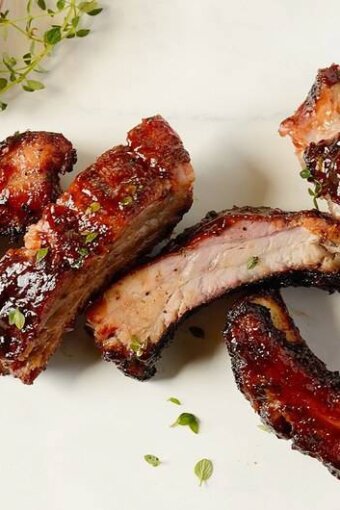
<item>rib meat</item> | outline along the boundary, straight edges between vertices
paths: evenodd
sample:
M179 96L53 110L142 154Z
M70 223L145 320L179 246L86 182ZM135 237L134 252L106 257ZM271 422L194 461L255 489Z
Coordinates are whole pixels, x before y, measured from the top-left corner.
M323 462L335 476L340 477L340 373L330 371L309 349L289 315L284 303L278 293L262 292L239 300L227 313L227 323L224 335L231 357L234 374L239 388L265 423L281 438L291 439L294 448Z
M302 168L307 168L309 172L308 180L316 185L315 192L317 197L327 198L332 213L340 218L340 66L334 64L328 68L320 70L313 86L306 99L294 114L282 122L279 133L283 136L289 135L294 143Z
M55 205L45 207L40 221L29 228L23 248L9 251L0 262L0 367L3 374L11 374L30 384L45 366L59 344L65 328L69 326L92 294L103 286L114 274L133 263L138 256L150 248L167 234L192 204L192 186L194 177L189 157L178 136L159 115L145 120L128 134L127 145L115 147L104 154L91 166L77 177L66 192L60 196ZM22 328L22 316L26 320Z
M49 203L55 201L61 192L59 179L59 175L71 171L76 161L76 153L71 144L63 135L56 133L28 131L10 136L0 144L0 234L13 236L24 233L28 225L34 223L40 218L43 208Z
M340 290L340 233L339 224L329 216L316 211L291 213L270 209L235 208L218 214L211 213L198 225L187 230L168 246L162 254L119 280L88 311L88 324L94 331L96 342L106 360L115 362L128 375L141 379L147 379L155 373L155 361L180 320L193 310L234 289L270 279L273 284L313 285Z

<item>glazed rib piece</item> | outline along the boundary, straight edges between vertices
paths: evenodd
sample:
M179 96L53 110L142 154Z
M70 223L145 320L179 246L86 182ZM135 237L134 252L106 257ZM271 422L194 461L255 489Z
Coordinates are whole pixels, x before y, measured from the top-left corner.
M239 388L265 423L281 438L291 439L293 448L318 459L326 465L334 475L340 478L340 376L338 372L330 372L325 365L310 351L290 317L283 301L278 293L262 292L239 300L227 313L227 323L224 335L232 361L232 366L236 381Z
M309 181L315 184L316 195L327 199L330 212L340 220L340 132L332 138L321 141L317 144L311 143L304 153L304 159L305 165L310 174Z
M210 213L202 222L186 231L168 246L162 254L119 280L88 310L88 324L94 330L95 340L105 359L114 361L126 374L142 380L149 378L155 373L155 361L181 319L197 308L232 290L250 284L271 280L272 284L283 285L314 285L331 289L340 289L340 231L338 222L316 211L291 213L265 208L235 208L221 213Z
M27 131L9 137L0 144L0 234L13 236L24 233L28 225L34 223L40 218L43 208L49 203L55 201L61 192L59 178L60 174L71 172L76 161L76 153L71 144L62 134L45 132L35 132Z
M306 99L293 115L282 122L279 133L283 136L289 135L293 142L300 162L303 169L307 168L305 175L309 182L314 183L316 197L321 197L328 200L330 210L335 216L340 217L340 66L335 64L328 68L320 69L315 82Z
M30 228L25 238L25 247L17 250L10 250L0 262L0 367L3 374L11 374L21 379L24 383L31 383L46 365L50 357L58 346L65 328L71 325L77 313L86 303L91 295L106 284L114 274L129 266L142 253L149 249L159 240L165 237L192 204L192 186L194 177L189 157L178 136L159 115L145 120L128 134L127 145L116 147L106 152L91 166L77 177L66 193L60 196L55 205L45 207L41 220Z

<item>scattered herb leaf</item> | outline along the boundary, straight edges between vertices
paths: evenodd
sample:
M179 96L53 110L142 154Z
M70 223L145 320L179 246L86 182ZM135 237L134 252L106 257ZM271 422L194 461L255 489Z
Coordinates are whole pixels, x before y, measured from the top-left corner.
M94 232L85 232L81 234L84 236L85 236L85 244L89 244L95 240L98 236L98 233Z
M260 259L256 256L253 256L249 258L247 262L247 269L250 270L254 269L257 265L258 264Z
M181 405L181 401L178 399L174 397L171 397L167 400L170 402L177 405Z
M87 248L81 248L79 249L79 253L82 257L86 257L89 253L89 252Z
M189 329L190 332L194 337L204 339L205 337L205 332L203 328L196 326L190 326Z
M187 426L196 434L198 434L199 430L199 422L198 418L194 415L190 413L182 413L177 419L171 426L173 427L180 426Z
M161 463L160 459L156 456L149 454L148 454L144 456L145 461L149 464L154 467L158 467Z
M204 458L197 462L197 463L194 468L194 472L195 474L198 478L200 482L200 487L205 482L210 479L213 473L213 464L211 460Z
M267 433L272 433L272 431L270 427L264 423L262 423L258 425L258 428L263 431Z
M92 202L88 208L87 207L86 213L89 214L95 213L99 211L101 209L101 205L97 202Z
M314 183L315 186L314 189L310 188L308 190L309 195L313 197L313 203L315 208L319 210L319 205L317 201L317 200L320 196L322 191L322 183L313 177L310 170L306 167L300 172L300 176L304 179L306 179L310 182ZM321 162L321 167L322 165L322 160Z
M17 329L21 330L24 328L25 322L25 317L21 311L17 308L9 311L8 317L9 325L14 325L18 328Z
M75 260L70 264L72 269L79 269L83 266L85 257L87 257L89 253L88 249L84 247L78 250L78 252L80 256L79 258Z
M48 248L42 248L38 250L36 254L36 261L39 262L43 260L47 255L49 250Z
M137 357L140 357L143 353L143 345L139 339L136 335L132 335L129 348L135 353Z
M315 185L314 190L310 188L308 190L309 194L313 197L313 203L315 208L319 210L319 206L317 200L320 196L322 191L322 185L319 181L315 180L314 179L314 183Z
M126 206L130 205L133 201L133 197L131 196L127 196L123 198L120 202L121 205L125 207Z
M312 176L310 171L307 167L305 168L300 172L300 176L304 179L308 179L313 177Z

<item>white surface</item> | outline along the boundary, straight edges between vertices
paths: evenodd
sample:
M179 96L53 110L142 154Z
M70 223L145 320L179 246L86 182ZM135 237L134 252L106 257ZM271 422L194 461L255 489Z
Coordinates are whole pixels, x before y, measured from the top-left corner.
M182 224L188 225L200 219L207 210L240 205L262 204L294 209L312 206L303 181L298 177L298 166L291 145L277 135L278 124L304 97L318 68L339 60L339 0L262 0L252 1L208 0L105 0L106 13L93 21L95 32L89 39L70 43L50 61L53 71L46 77L47 89L39 94L20 94L0 118L0 138L25 128L61 131L74 142L79 154L78 170L94 160L103 150L124 140L125 132L143 117L160 112L174 125L190 151L197 174L196 202ZM99 360L88 336L69 334L60 352L32 388L6 377L1 381L0 433L1 437L0 475L1 507L10 510L145 510L156 507L165 510L265 510L339 510L340 484L320 463L291 450L289 444L261 431L257 426L259 420L235 386L228 357L218 334L223 325L225 303L220 302L192 317L189 323L203 326L208 332L206 341L191 338L186 322L170 348L164 354L157 378L145 385L125 378L114 367ZM310 346L334 369L340 367L338 296L330 296L315 290L292 289L284 293ZM202 419L202 431L197 437L185 429L168 428L180 411L193 411ZM193 473L194 463L203 456L214 460L215 472L207 487L199 488ZM144 453L158 454L164 462L158 469L150 468L143 460ZM165 401L171 395L184 400L181 409Z

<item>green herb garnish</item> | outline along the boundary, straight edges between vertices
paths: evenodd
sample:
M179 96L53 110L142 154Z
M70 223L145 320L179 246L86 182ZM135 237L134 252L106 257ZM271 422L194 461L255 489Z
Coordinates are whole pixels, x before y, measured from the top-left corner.
M148 454L144 456L145 461L149 464L154 467L158 467L161 463L160 459L154 455Z
M305 168L300 172L300 176L304 179L308 179L312 178L312 175L309 169L307 167Z
M124 207L129 205L132 204L133 200L133 197L131 196L127 196L123 198L120 202L121 205L124 206Z
M317 200L320 196L322 191L322 183L314 178L310 170L306 167L300 172L300 176L304 179L306 179L310 182L313 182L315 186L314 189L310 188L308 190L309 195L313 197L313 203L315 208L319 210L319 206ZM322 160L321 162L321 168L322 166Z
M194 472L195 474L198 478L200 482L200 487L205 482L210 479L213 473L213 464L211 460L207 459L204 458L197 462L197 463L194 468Z
M86 213L89 214L95 213L99 211L101 209L101 205L97 202L92 202L88 208L87 207Z
M263 431L268 433L272 433L272 429L267 425L263 423L262 423L258 425L258 428Z
M320 197L322 189L322 184L318 181L314 180L315 185L314 190L311 188L308 189L308 191L309 195L313 197L313 202L314 206L318 211L319 209L319 205L317 201L318 198Z
M79 269L83 266L85 257L87 257L89 253L89 251L87 248L83 247L79 249L78 252L80 256L79 258L75 260L70 264L73 269Z
M181 401L178 399L174 397L171 397L167 400L170 402L177 405L181 405Z
M39 80L31 78L32 73L44 73L45 71L42 66L43 61L52 54L55 46L68 39L76 37L83 38L89 34L90 30L81 26L85 15L95 16L102 11L97 1L59 0L53 0L54 8L49 8L46 0L26 0L22 15L17 17L11 16L11 7L5 11L0 0L0 36L5 40L1 45L0 61L0 111L4 111L7 107L7 103L1 99L8 92L13 88L20 86L25 91L32 92L44 89L44 84ZM24 48L20 54L10 54L12 33L21 38L19 47ZM11 1L6 3L10 5Z
M143 345L139 339L136 335L132 335L129 347L135 353L137 357L140 357L143 353Z
M255 256L253 256L249 258L247 262L247 269L250 270L251 270L256 267L259 262L259 257Z
M95 240L98 236L98 233L94 232L85 232L81 234L84 236L85 236L85 244L89 244Z
M199 422L198 418L194 415L190 413L182 413L177 419L171 426L173 427L180 426L187 426L196 434L198 434L199 430Z
M13 325L17 327L17 329L21 330L24 328L25 322L25 317L21 311L17 308L9 311L8 315L8 319L9 325Z
M36 261L39 262L43 260L47 255L49 250L48 248L42 248L38 250L36 254Z

